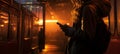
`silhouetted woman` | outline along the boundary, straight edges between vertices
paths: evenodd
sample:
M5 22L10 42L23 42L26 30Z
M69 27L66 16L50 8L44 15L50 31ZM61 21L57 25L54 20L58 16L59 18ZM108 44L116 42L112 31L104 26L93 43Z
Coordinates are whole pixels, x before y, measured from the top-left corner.
M68 47L68 52L65 54L104 54L106 51L109 44L110 38L111 33L109 31L106 25L103 20L103 18L108 16L110 12L111 8L110 2L106 0L71 0L75 5L75 9L74 9L76 12L75 17L76 15L76 19L74 23L73 22L73 27L68 27L70 26L64 25L60 26L61 30L62 29L66 36L67 36L71 37Z

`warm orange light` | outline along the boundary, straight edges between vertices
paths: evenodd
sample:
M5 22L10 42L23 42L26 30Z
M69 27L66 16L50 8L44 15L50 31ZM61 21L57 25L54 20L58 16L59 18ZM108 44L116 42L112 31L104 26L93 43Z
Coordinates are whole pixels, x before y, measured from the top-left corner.
M50 12L51 15L53 15L53 12Z
M108 18L103 18L103 20L106 24L108 22Z
M25 37L24 40L29 40L30 38Z
M58 22L58 20L46 20L46 22Z
M39 47L37 46L31 48L33 49L33 50Z
M43 49L44 52L56 49L57 49L59 48L55 45L47 45L46 43L45 48L46 49Z
M4 23L8 23L8 21L4 21Z
M38 20L40 21L35 21L35 24L42 25L43 25L43 20ZM48 23L49 21L49 23L54 22L58 22L58 20L47 20L44 22Z
M58 20L46 20L46 22L58 22ZM44 21L43 20L39 20L40 23Z
M16 27L13 27L13 30L16 31Z
M108 20L104 20L104 22L108 22Z
M4 27L3 23L1 26L0 24L0 27Z
M56 16L51 16L52 19L56 18L54 17Z
M58 20L46 20L45 22L47 23L48 22L58 22ZM43 20L39 20L39 24L42 24L43 22Z
M108 26L109 24L108 23L109 21L107 17L103 18L104 23Z
M70 25L70 23L65 23L68 25Z
M6 19L8 19L8 16L1 16L1 18Z

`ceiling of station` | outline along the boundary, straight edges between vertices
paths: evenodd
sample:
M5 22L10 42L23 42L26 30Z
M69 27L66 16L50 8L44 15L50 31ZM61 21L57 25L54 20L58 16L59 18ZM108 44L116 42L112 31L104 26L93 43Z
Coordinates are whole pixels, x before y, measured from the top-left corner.
M70 16L72 8L72 5L70 0L47 0L48 3L46 5L48 6L46 8L48 12L53 12L57 18L60 18L64 20L70 20L68 19L72 16ZM48 13L47 15L49 15Z
M69 20L70 17L71 19L71 15L72 5L70 0L15 0L17 1L24 4L24 3L27 4L28 2L32 2L32 5L36 4L35 3L36 2L40 3L41 2L45 2L46 6L46 18L51 18L51 16L56 16L54 17L59 18L65 20ZM34 3L33 3L33 2L34 2Z

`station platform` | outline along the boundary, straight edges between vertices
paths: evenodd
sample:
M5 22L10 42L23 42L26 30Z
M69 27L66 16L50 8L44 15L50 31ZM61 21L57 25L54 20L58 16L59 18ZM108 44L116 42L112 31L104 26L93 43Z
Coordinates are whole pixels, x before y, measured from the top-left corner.
M65 50L64 52L64 48L62 48L59 46L52 44L46 44L45 49L41 52L38 54L64 54ZM104 54L120 54L120 39L118 38L112 38L110 42L110 44L106 53Z

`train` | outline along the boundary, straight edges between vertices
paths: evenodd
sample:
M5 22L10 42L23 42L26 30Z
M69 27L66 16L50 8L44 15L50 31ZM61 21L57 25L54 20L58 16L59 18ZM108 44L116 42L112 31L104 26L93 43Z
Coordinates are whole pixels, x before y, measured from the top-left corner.
M38 35L37 35L39 31L40 26L35 24L34 21L35 23L36 19L38 19L31 11L25 8L20 4L13 0L0 0L0 54L38 54L39 47L38 42Z

